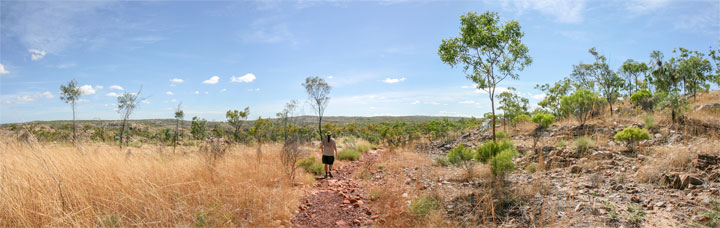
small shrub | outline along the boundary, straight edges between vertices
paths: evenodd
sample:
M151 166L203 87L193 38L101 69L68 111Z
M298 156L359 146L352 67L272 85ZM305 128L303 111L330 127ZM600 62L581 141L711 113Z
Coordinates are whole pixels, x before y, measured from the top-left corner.
M509 134L505 132L501 131L497 131L496 134L496 139L498 140L507 139L509 138Z
M438 201L432 197L428 196L424 196L411 202L409 206L409 210L411 214L417 217L424 217L432 211L440 208Z
M634 151L634 146L636 142L643 140L649 139L650 137L648 133L645 129L637 128L639 127L628 127L619 132L615 134L614 139L617 142L623 142L627 144L631 151Z
M438 165L443 166L447 166L451 165L451 164L446 157L437 157L435 158L434 159L434 160Z
M478 147L475 158L478 162L486 163L492 158L504 150L509 149L516 150L512 142L508 140L503 140L501 141L489 141L485 142L482 146Z
M531 121L531 117L529 115L525 114L521 114L513 118L512 122L513 124L517 124L526 122L530 122Z
M579 125L584 125L592 116L592 110L599 110L599 105L604 99L598 99L597 94L585 89L580 89L568 96L562 97L560 101L560 112L565 116L573 116L581 124Z
M630 224L634 227L640 227L641 223L645 220L646 214L639 205L628 205L627 208L627 213L625 214L624 215Z
M557 147L563 147L567 146L567 141L565 140L560 140L558 141L557 142Z
M710 206L706 212L702 214L703 219L701 219L703 225L710 227L716 227L720 226L720 202L715 201L717 200L712 200L710 204Z
M649 114L643 116L644 124L644 128L650 130L648 129L652 129L656 127L656 124L654 120L654 116Z
M529 164L525 167L525 170L530 173L535 173L535 172L537 168L537 163L531 163Z
M312 156L307 158L300 161L299 160L298 167L299 167L303 168L306 172L318 175L322 174L324 171L324 169L323 165L315 160L315 157Z
M647 111L652 110L653 106L652 98L652 94L647 90L643 89L631 95L630 100L633 105Z
M590 147L594 146L594 141L589 137L585 136L581 136L581 137L576 138L575 143L575 149L577 153L586 153Z
M463 162L472 160L473 156L473 152L470 148L466 148L465 146L461 144L453 149L447 154L447 158L448 162L454 165L458 165Z
M539 125L537 126L542 129L546 129L550 127L555 120L555 116L551 114L541 113L536 113L532 118L532 122L533 122Z
M113 215L102 217L100 222L101 227L108 228L119 228L120 226L119 218L117 216Z
M494 176L499 177L503 177L507 172L511 171L515 168L514 164L512 160L517 153L514 149L505 149L500 153L496 156L491 159L491 171Z
M354 136L351 136L344 138L342 142L343 146L347 148L352 148L357 146L357 138L353 137Z
M372 146L368 144L360 144L355 147L355 148L358 152L362 153L366 153L371 150L371 148Z
M352 148L345 148L338 152L338 159L341 160L347 160L356 161L360 156L360 154L356 149Z

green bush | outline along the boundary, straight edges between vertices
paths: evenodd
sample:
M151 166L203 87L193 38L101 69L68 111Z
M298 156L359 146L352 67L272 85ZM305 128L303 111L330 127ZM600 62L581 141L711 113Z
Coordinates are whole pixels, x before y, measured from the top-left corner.
M298 162L298 167L302 168L309 173L311 173L317 175L323 174L324 170L324 169L323 165L319 162L316 161L314 156L312 156L304 159Z
M487 163L490 159L494 157L501 152L508 149L515 150L515 148L512 142L508 140L502 140L500 141L487 141L481 146L477 148L475 159L480 162Z
M598 103L603 100L597 98L597 94L585 89L581 89L568 96L562 97L560 104L560 109L561 113L565 116L572 116L583 126L587 120L589 120L592 116L593 107L597 109Z
M464 145L460 144L460 145L454 148L448 152L447 157L448 162L454 165L457 165L465 161L469 161L472 160L473 156L473 152L470 148L466 148Z
M526 166L525 165L525 170L530 173L535 173L535 172L537 168L537 163L531 163Z
M434 161L441 166L447 166L451 165L451 164L446 157L436 157L435 156Z
M567 141L565 140L560 140L558 141L557 142L557 147L563 147L567 146Z
M521 114L513 118L512 122L514 123L512 124L524 123L522 122L527 122L531 121L531 117L529 115L525 114Z
M654 116L650 114L648 114L643 116L644 124L644 128L647 129L651 129L656 127L656 124L654 120Z
M630 100L631 102L634 106L642 108L644 110L652 110L653 103L652 102L652 94L647 90L643 89L631 95Z
M434 210L436 210L440 208L439 202L435 199L429 196L425 196L420 198L419 198L410 203L409 208L410 213L415 216L420 217L424 217L430 212Z
M628 127L619 132L615 134L614 139L617 142L623 142L627 144L631 151L634 150L634 146L636 142L643 140L649 139L650 137L649 133L644 129L632 126L633 127Z
M354 148L344 148L338 152L338 159L341 160L349 160L353 161L357 160L360 156L360 152L359 152Z
M501 131L497 131L496 134L496 139L498 140L505 139L509 139L509 134L505 132Z
M581 153L585 153L590 147L594 146L594 141L589 137L585 136L581 136L581 137L576 138L575 143L575 148L576 152Z
M537 126L543 129L549 128L555 120L555 116L551 114L543 113L536 113L532 118L532 122L533 122L539 125Z
M498 176L500 177L504 176L507 172L512 171L515 167L512 158L518 154L514 149L505 149L497 155L491 159L490 164L491 162L491 171L494 176Z
M358 152L362 153L366 153L371 150L372 146L373 145L365 144L360 144L355 147L355 148Z

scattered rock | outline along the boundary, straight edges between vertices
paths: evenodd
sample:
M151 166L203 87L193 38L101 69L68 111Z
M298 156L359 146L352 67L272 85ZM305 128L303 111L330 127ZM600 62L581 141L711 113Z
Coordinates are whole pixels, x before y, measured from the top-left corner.
M335 224L339 226L348 226L348 223L342 220L340 220L335 223Z
M583 170L582 169L581 167L577 165L574 165L570 167L570 173L579 173Z

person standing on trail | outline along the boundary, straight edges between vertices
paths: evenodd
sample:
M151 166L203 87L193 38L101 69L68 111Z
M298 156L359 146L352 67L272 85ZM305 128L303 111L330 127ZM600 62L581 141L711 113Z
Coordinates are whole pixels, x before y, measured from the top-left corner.
M322 163L324 164L325 174L325 178L332 177L332 164L333 166L335 156L337 156L337 150L335 140L332 136L332 132L327 132L326 137L322 139L321 147L322 151Z

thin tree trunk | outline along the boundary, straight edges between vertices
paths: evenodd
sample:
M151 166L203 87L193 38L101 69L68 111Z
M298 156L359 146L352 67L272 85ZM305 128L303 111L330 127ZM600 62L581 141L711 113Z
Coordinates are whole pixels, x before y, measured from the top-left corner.
M176 150L178 135L179 120L176 119L176 128L174 140L173 147L173 154L175 154Z
M76 135L76 123L75 108L75 104L73 101L72 105L73 117L73 143L76 143L77 136Z
M322 115L319 115L319 121L318 125L319 127L319 131L320 141L322 141L322 125L321 127L322 119Z
M492 137L493 141L496 141L496 119L494 105L494 100L491 95L491 100L492 118Z
M612 103L610 99L611 98L608 98L608 102L610 106L610 108L611 118L613 115L613 110Z
M126 120L123 120L122 123L120 135L120 146L122 149L123 143L123 138L126 124Z

